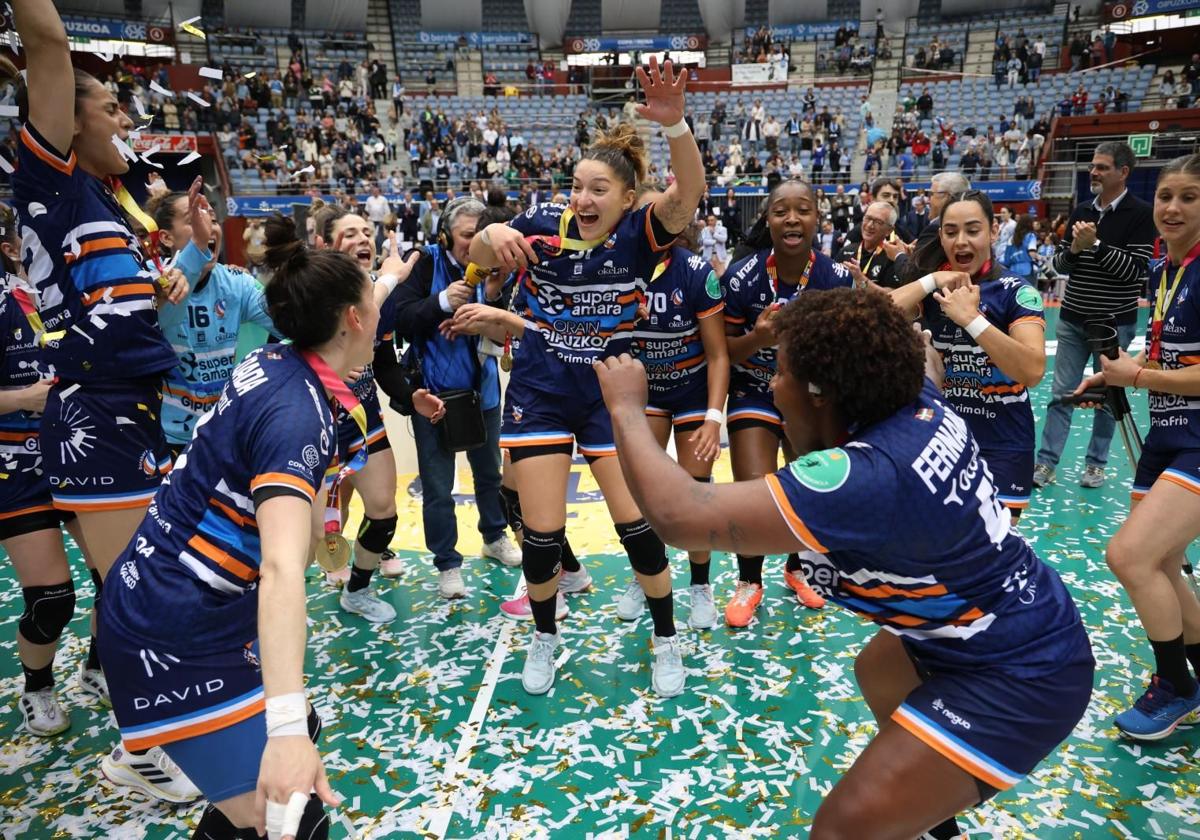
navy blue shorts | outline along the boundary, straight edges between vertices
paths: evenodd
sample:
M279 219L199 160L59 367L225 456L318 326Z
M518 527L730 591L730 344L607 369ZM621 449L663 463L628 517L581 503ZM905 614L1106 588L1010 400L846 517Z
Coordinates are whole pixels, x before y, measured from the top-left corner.
M650 417L657 417L670 419L675 432L688 432L699 428L705 421L705 417L708 406L707 389L694 388L682 393L657 394L651 391L645 414Z
M1029 505L1031 492L1034 463L1034 451L1030 450L981 450L981 454L991 473L999 501L1017 515Z
M1095 664L1089 651L1086 656L1050 676L1035 679L1015 677L995 669L982 668L976 671L940 671L926 665L906 642L905 647L923 681L892 714L892 720L980 782L981 800L1016 784L1068 737L1085 712L1091 697ZM1085 634L1080 624L1077 632Z
M160 376L137 380L79 383L58 382L51 389L42 418L40 440L43 463L55 507L76 512L134 509L148 505L172 463L161 423L162 383Z
M212 803L254 790L266 739L264 694L256 641L234 650L210 654L193 654L186 638L172 644L142 641L122 632L109 613L109 598L101 599L97 637L98 650L109 687L112 705L126 749L139 752L160 745Z
M749 428L767 428L783 439L784 433L782 416L776 407L770 394L761 394L756 391L741 388L737 388L731 391L727 404L727 426L730 434Z
M359 397L366 413L367 431L366 441L368 455L390 448L377 391L373 386L367 394ZM344 412L340 412L337 427L339 460L343 463L347 463L353 454L363 447L364 437L360 428L353 418Z
M616 454L610 416L602 399L588 400L574 400L559 394L541 391L511 379L505 394L500 440L501 449L507 449L513 462L538 455L555 454L571 455L576 444L581 455L590 460Z
M1144 448L1138 462L1131 494L1132 500L1137 501L1143 498L1158 480L1167 481L1178 485L1200 495L1200 450L1184 450L1166 451Z
M0 523L0 541L40 530L56 528L69 518L65 512L54 508L48 480L42 469L42 459L39 444L39 432L35 429L0 431Z

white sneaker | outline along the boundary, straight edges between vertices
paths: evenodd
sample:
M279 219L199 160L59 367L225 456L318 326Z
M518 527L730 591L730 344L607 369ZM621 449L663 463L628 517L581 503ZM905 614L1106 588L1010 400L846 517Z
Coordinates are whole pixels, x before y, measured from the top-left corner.
M105 706L112 707L107 685L106 679L102 670L87 668L86 661L80 664L78 679L78 686L80 691L97 699Z
M581 566L579 570L575 572L569 572L563 569L558 582L558 588L561 593L568 594L573 594L583 592L590 588L593 581L590 575L585 568Z
M503 535L497 539L483 545L481 553L484 559L494 559L507 567L519 567L522 563L522 552L507 536Z
M521 621L533 619L528 592L524 592L517 598L502 603L500 608L503 615L508 618ZM555 621L561 621L569 615L569 609L561 589L556 595L556 608Z
M533 695L542 695L549 691L555 681L555 661L557 648L560 641L561 633L548 634L535 631L528 652L522 675L522 685L527 693Z
M667 698L676 696L683 692L686 676L686 670L683 664L682 653L678 635L666 638L652 636L653 653L652 676L652 687L659 697Z
M403 559L398 557L388 549L381 557L379 565L379 572L382 576L391 578L401 576L405 570L405 565Z
M159 746L153 747L143 755L135 755L118 746L101 761L101 772L112 784L134 788L153 798L175 803L190 803L200 798L201 794L182 771Z
M646 607L645 594L636 578L622 595L617 604L617 616L624 621L635 621L642 615Z
M466 590L460 567L439 571L439 593L442 598L450 600L465 598Z
M347 586L343 588L340 596L339 603L342 609L350 613L359 615L368 621L374 623L385 623L390 622L396 618L396 610L373 593L369 586L351 593Z
M693 585L689 587L691 606L688 623L692 629L710 629L718 624L719 616L715 603L711 585Z
M19 704L22 715L25 729L32 734L41 737L53 736L64 731L70 727L70 718L59 702L52 686L38 691L22 693Z

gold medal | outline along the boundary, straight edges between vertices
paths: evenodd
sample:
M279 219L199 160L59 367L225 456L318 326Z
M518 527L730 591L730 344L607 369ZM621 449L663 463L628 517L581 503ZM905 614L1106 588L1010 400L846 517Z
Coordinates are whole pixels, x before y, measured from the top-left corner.
M502 371L507 372L511 372L513 365L513 359L511 353L506 352L500 357L499 364Z
M1161 362L1155 359L1150 359L1142 366L1146 369L1153 370L1161 370L1162 368Z
M318 565L327 572L339 572L348 565L351 554L351 549L347 541L340 534L332 533L326 535L324 539L317 547L316 558Z

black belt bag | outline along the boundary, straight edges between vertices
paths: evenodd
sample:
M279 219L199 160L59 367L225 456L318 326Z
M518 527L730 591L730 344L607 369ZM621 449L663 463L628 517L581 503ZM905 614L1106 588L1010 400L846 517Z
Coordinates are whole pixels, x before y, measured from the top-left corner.
M435 426L441 446L451 452L462 452L472 450L486 444L487 434L479 392L468 389L455 389L436 394L444 403L445 415Z

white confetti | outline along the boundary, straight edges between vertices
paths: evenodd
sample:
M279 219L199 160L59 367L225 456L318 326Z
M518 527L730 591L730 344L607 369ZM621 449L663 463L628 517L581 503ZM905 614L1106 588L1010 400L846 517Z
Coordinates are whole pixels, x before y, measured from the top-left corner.
M170 91L165 89L159 85L154 80L150 80L150 89L154 92L166 97L172 97L175 95Z
M210 103L190 90L187 93L187 97L201 106L206 108L210 107Z
M223 72L219 69L208 67L200 67L198 71L199 75L203 77L219 80L223 79Z
M127 143L114 133L111 139L113 144L124 158L133 163L138 160L137 154L131 149Z
M19 110L17 106L13 105L0 105L0 116L7 117L17 117L19 114Z
M12 164L2 155L0 155L0 170L7 174L12 174L14 171Z
M197 152L193 151L178 162L177 166L183 166L191 163L202 156Z

